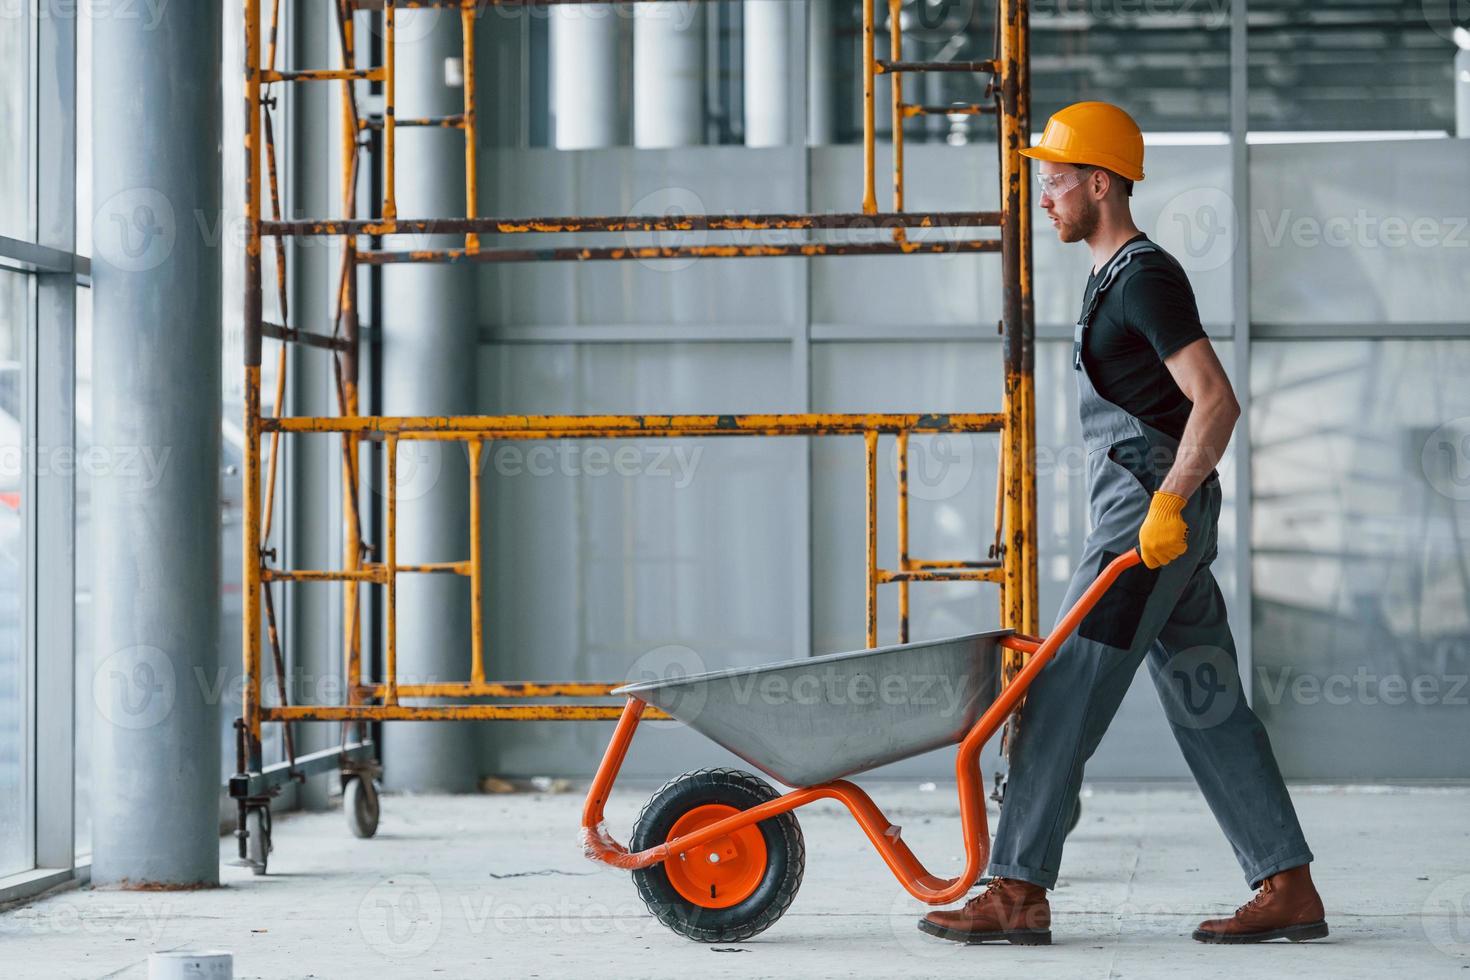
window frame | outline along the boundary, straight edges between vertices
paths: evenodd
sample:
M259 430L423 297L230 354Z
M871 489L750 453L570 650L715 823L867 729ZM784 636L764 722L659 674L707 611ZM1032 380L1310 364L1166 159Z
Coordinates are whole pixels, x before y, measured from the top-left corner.
M22 482L24 539L23 610L24 751L30 804L30 869L0 877L0 903L23 898L86 874L87 866L77 864L75 840L75 603L75 339L77 286L90 286L90 261L76 253L77 16L32 17L27 9L29 35L28 208L30 218L27 238L0 237L0 267L29 280L29 298L23 332L23 436L28 464ZM45 778L42 774L66 774L66 778Z

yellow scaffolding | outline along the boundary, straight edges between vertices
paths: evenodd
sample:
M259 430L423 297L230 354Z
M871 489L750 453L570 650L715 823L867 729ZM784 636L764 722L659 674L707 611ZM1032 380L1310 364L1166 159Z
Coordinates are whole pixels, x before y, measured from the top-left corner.
M1033 350L1028 169L1019 152L1028 139L1027 0L999 0L996 59L978 62L903 61L900 0L889 0L890 58L876 58L874 0L863 0L864 184L860 213L586 217L480 217L477 209L474 21L488 8L586 2L591 0L334 0L340 67L280 71L276 63L281 0L270 0L269 22L262 19L263 0L245 0L246 294L244 316L244 699L232 793L240 803L242 858L247 813L264 809L280 785L310 772L341 768L346 776L374 766L365 723L393 720L612 720L620 706L557 703L556 698L604 696L619 682L487 682L481 569L480 461L486 442L497 440L703 436L862 436L866 451L866 641L878 645L877 587L896 582L899 596L898 639L908 642L910 585L917 581L986 581L1000 585L1001 624L1029 634L1037 633ZM853 414L379 417L359 415L357 267L410 262L614 261L664 258L937 253L1000 252L1003 284L1004 401L1000 412L960 414ZM909 555L907 446L910 435L998 432L1001 450L994 538L988 557L973 560L921 559ZM1001 180L998 211L904 212L904 121L919 115L983 114L998 117ZM271 526L281 438L299 433L333 433L340 437L345 546L341 568L282 569L265 545ZM274 85L335 80L341 87L342 217L285 221L281 213L272 112ZM339 581L343 588L345 705L288 704L280 682L281 704L262 704L263 646L269 649L278 683L286 670L271 597L275 582ZM467 445L470 483L469 558L410 565L397 563L397 447L410 440L449 440ZM400 685L397 674L396 581L403 574L452 574L471 579L472 633L470 680L463 682ZM399 119L395 112L395 57L398 9L457 8L463 33L463 109L453 116ZM397 216L396 131L399 126L458 128L464 135L466 215L445 220ZM890 228L890 241L541 248L484 247L486 238L568 232L807 230L870 228ZM284 247L298 236L336 236L343 244L330 334L294 328L287 317ZM333 351L337 415L274 417L261 414L262 338L279 341L275 405L283 405L288 342ZM383 554L377 559L363 541L359 508L360 448L369 440L383 443L387 468ZM987 102L929 107L903 101L903 76L934 70L988 75ZM880 568L877 545L877 446L885 433L897 439L897 566ZM892 211L878 212L876 190L876 77L890 75L893 158ZM363 663L360 588L382 587L386 622L382 678L368 681ZM289 722L344 722L342 747L296 757ZM423 233L462 235L460 248L409 251L364 247L363 238ZM374 215L356 216L362 153L376 144L384 192ZM360 66L356 13L381 18L383 64ZM264 242L274 241L280 324L262 320ZM263 766L261 732L264 722L285 722L286 763ZM997 228L998 236L912 242L908 228ZM382 84L382 116L364 116L357 107L355 83ZM538 698L527 704L404 704L405 698ZM262 181L268 184L270 216L263 214ZM262 482L262 447L270 446Z

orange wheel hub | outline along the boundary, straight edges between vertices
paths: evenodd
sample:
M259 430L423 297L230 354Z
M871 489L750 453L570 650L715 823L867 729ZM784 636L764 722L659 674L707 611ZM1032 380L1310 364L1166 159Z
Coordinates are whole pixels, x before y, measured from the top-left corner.
M704 908L719 909L731 907L748 898L760 884L767 868L767 851L763 835L758 826L749 825L666 860L663 866L672 886L685 899ZM680 817L669 831L668 841L690 833L740 812L737 808L723 804L705 804L692 809Z

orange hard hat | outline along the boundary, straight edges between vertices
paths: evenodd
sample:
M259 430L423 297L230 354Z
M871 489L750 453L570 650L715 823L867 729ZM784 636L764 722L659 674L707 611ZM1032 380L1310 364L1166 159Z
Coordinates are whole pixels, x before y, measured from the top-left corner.
M1108 169L1130 180L1138 181L1144 178L1143 162L1144 148L1140 129L1131 116L1118 106L1102 102L1088 101L1076 103L1060 110L1048 120L1039 145L1019 151L1022 155L1035 159L1059 163L1088 164Z

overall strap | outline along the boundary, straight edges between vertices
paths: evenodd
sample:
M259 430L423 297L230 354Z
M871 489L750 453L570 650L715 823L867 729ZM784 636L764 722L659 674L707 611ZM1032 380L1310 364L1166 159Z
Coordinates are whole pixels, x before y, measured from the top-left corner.
M1119 250L1104 269L1096 288L1088 299L1074 329L1074 370L1081 370L1081 364L1084 332L1093 317L1104 294L1118 279L1133 257L1140 253L1150 251L1166 254L1154 243L1146 239L1140 239L1130 243Z

